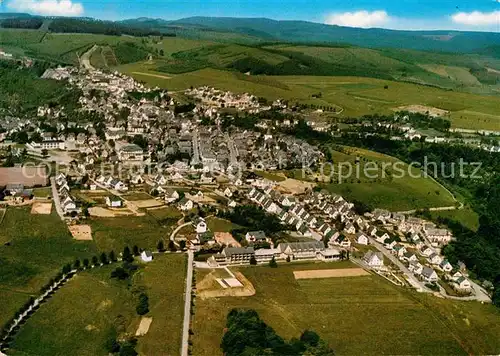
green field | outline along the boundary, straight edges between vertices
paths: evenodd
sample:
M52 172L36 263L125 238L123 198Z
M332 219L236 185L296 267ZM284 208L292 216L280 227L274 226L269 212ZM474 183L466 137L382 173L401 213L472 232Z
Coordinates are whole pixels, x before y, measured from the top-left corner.
M479 227L479 215L473 210L469 207L467 207L459 210L439 211L434 211L430 212L433 219L442 218L447 218L455 220L459 222L466 227L476 232Z
M421 85L369 78L359 77L290 76L255 76L207 68L187 73L175 75L156 71L157 64L141 62L119 67L120 70L149 85L162 87L174 91L184 90L192 86L202 86L207 85L239 93L247 92L274 100L280 98L295 102L325 106L335 106L342 110L338 117L353 117L370 114L389 114L399 107L410 105L422 105L450 111L450 119L453 127L500 130L500 116L497 109L500 104L500 98L493 96L486 96L445 90ZM322 92L322 99L312 98L312 94Z
M11 354L18 355L56 356L74 355L89 356L107 354L105 344L110 336L134 332L139 322L139 318L135 312L135 300L132 293L127 287L127 282L110 279L110 273L116 266L108 266L97 269L80 273L66 285L62 288L34 314L24 326L14 340Z
M36 295L40 289L44 285L59 272L64 264L71 263L77 258L92 257L96 250L92 242L78 242L73 240L66 227L53 208L52 215L31 215L29 208L8 208L0 229L0 288L9 292L0 294L0 324L11 318L14 312L32 295Z
M193 328L193 354L210 356L222 354L219 348L228 312L233 308L254 308L263 320L285 338L297 337L306 329L314 329L339 355L384 354L456 355L475 354L497 354L500 350L500 341L497 336L500 332L499 311L492 306L475 303L456 302L408 291L393 285L377 276L304 280L298 281L293 278L292 270L335 268L336 263L327 264L287 265L283 263L276 269L265 267L251 267L239 269L252 283L256 290L256 295L249 297L228 297L213 299L197 299ZM207 272L198 270L197 280Z
M233 223L227 220L214 217L211 217L206 220L209 230L213 232L230 232L231 230L241 228L241 226Z
M156 255L153 262L141 266L134 276L130 286L126 281L118 281L110 278L110 273L117 265L103 267L80 273L61 289L30 318L16 337L10 355L61 355L106 355L105 343L115 335L119 340L125 335L133 336L141 320L135 310L138 292L146 292L149 297L150 312L146 315L154 319L147 335L139 338L136 350L142 354L161 355L174 355L179 353L183 315L183 297L186 262L185 255Z
M171 226L163 226L152 216L146 215L144 216L129 216L109 218L93 218L88 222L91 226L94 240L99 250L108 252L112 250L116 252L121 252L126 245L131 248L136 244L139 248L148 249L155 249L159 240L167 240L171 230Z
M393 157L367 150L349 147L344 147L343 152L331 151L333 159L333 173L330 166L325 167L323 174L331 177L331 183L320 183L320 186L334 193L341 195L349 201L356 200L364 202L373 208L382 208L394 211L405 211L429 207L454 206L456 202L447 190L430 178L421 177L421 171L414 167L410 167ZM302 171L294 171L293 176L298 179L315 180L315 176L302 175ZM403 171L405 175L396 175Z
M187 264L186 255L182 254L172 254L168 255L155 255L154 261L145 265L134 277L134 286L145 290L149 297L150 309L149 315L153 317L153 321L149 330L148 334L140 338L137 349L140 354L147 355L178 355L180 351L182 332L184 301L184 289Z

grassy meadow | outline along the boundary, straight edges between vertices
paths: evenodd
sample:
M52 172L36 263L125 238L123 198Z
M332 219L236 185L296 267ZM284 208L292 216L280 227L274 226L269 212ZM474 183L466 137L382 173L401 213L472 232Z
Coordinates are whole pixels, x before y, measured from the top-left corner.
M32 295L38 294L40 288L58 273L65 264L74 262L76 258L89 258L95 254L96 250L95 245L91 242L85 242L73 240L66 226L60 219L53 208L52 215L30 215L31 207L13 208L8 207L0 229L0 288L8 292L0 294L0 325L4 322Z
M174 91L184 90L192 86L202 86L207 85L240 93L246 92L272 99L284 98L292 102L338 107L339 117L353 117L375 113L388 114L401 107L409 105L422 105L450 111L449 118L453 127L492 130L500 130L500 116L497 111L500 101L498 97L473 94L445 90L432 87L408 83L361 77L283 76L246 75L239 73L207 68L181 74L162 73L156 70L157 62L140 62L118 67L118 69L142 82ZM313 98L312 94L322 93L322 98Z
M127 287L127 281L110 280L110 273L116 266L106 266L101 268L80 273L60 290L36 312L22 328L14 340L11 354L16 355L59 356L72 355L90 356L99 355L107 355L105 344L111 336L134 332L139 323L139 318L136 314L135 307L136 302L131 291Z
M187 263L187 259L185 254L170 254L168 255L155 255L154 261L145 265L134 276L133 284L137 289L146 291L149 297L150 313L147 315L153 317L153 321L149 330L148 334L139 339L137 350L140 354L147 355L178 355L180 351L182 332L184 301L184 291Z
M105 343L113 337L120 339L126 335L134 335L141 319L135 312L138 293L145 292L149 297L149 313L145 315L154 319L146 336L139 337L136 349L140 354L155 355L174 355L179 353L183 315L183 297L186 268L186 255L155 255L155 260L148 264L142 264L130 283L109 278L110 274L117 265L106 266L80 273L60 290L36 312L23 327L13 342L10 354L15 355L59 356L74 355L107 355Z
M92 228L92 232L95 244L100 251L109 251L113 250L117 253L123 251L124 247L128 245L131 249L136 244L139 248L148 249L155 249L159 240L167 241L172 230L170 226L164 226L153 216L147 214L144 216L128 216L109 218L93 218L87 222Z
M497 322L500 312L492 306L477 303L456 302L411 292L395 286L375 275L363 277L299 280L293 279L293 270L345 267L349 266L334 263L306 264L289 264L281 263L277 270L265 266L242 268L238 269L254 284L256 295L249 297L228 297L202 300L197 297L193 325L193 355L222 355L219 348L228 312L233 308L254 308L266 323L275 329L280 336L287 338L298 337L304 329L314 329L339 355L390 354L453 355L478 354L497 354L500 350L500 342L496 336L500 331L500 326ZM198 272L197 281L205 271Z
M343 147L341 152L332 150L333 164L333 171L327 165L322 173L331 178L329 183L318 183L324 188L334 193L341 195L350 201L355 200L361 201L375 208L382 208L394 211L404 211L416 209L446 206L453 206L455 202L452 195L432 178L421 177L421 171L415 167L411 167L393 157L367 150L350 147ZM318 178L317 173L312 176L302 177L302 170L287 173L298 179L314 180ZM402 176L400 172L405 172Z

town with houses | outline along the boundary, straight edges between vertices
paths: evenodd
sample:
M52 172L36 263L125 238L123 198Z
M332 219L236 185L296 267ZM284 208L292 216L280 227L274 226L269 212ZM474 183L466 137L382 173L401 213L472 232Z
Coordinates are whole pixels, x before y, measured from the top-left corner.
M379 209L359 215L355 213L354 204L324 190L315 190L311 184L283 177L284 182L293 182L295 186L285 186L282 182L266 178L264 173L323 162L324 156L321 150L298 138L281 133L279 128L296 124L292 118L284 121L260 120L256 125L261 131L255 131L236 126L224 130L225 123L236 113L252 114L273 110L286 113L294 112L283 101L261 104L257 97L247 94L239 95L206 87L188 89L183 94L195 104L176 104L184 110L174 110L174 99L165 91L147 88L124 74L69 68L47 69L42 78L68 81L69 85L81 90L80 112L103 118L102 122L71 121L65 114L64 108L38 107L37 117L29 118L4 117L0 139L4 148L13 143L9 138L22 131L30 134L25 147L27 153L49 162L54 162L67 168L65 173L57 173L50 180L57 213L69 224L85 224L78 220L86 215L113 216L113 212L125 211L138 215L141 207L126 198L140 187L159 204L173 207L184 214L211 206L218 211L227 211L242 205L255 205L275 216L293 237L293 241L277 241L265 231L249 231L240 242L226 232L210 231L203 217L191 217L195 232L184 238L187 248L196 251L221 245L221 250L203 262L211 266L220 266L268 263L272 260L293 262L306 260L333 261L348 259L385 277L393 283L447 296L439 280L465 298L485 298L479 287L470 281L464 265L452 265L441 255L441 249L453 239L451 232L421 218ZM19 204L19 195L29 200L30 181L24 187L16 178L16 174L7 174L5 200ZM99 208L82 205L80 194L72 188L76 181L87 190L107 192ZM399 128L405 137L419 135L407 125ZM313 122L307 122L314 130L325 132L329 127ZM144 251L144 260L152 258L151 251ZM20 149L15 149L15 154L20 155Z

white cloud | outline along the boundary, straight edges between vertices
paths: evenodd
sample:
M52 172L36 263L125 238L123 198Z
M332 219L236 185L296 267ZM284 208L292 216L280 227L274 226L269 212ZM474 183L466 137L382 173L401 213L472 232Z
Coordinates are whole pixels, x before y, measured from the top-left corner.
M327 16L325 22L326 24L353 27L358 27L367 28L381 26L388 23L391 19L387 12L382 10L375 11L371 12L363 10L363 11L352 12L336 13L331 14Z
M457 13L451 16L453 22L459 24L470 26L483 26L499 24L500 22L500 11L484 12L475 11L469 13L463 12Z
M10 0L7 5L12 10L27 12L35 14L51 16L79 16L84 13L84 9L82 3L74 3L70 0Z

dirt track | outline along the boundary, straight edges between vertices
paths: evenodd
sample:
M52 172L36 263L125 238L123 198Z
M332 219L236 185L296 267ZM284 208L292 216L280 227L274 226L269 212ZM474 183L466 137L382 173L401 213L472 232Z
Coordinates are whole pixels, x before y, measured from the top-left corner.
M293 272L295 279L307 279L326 278L349 277L365 276L370 274L362 268L346 268L344 269L339 269L319 270L315 270L295 271Z

